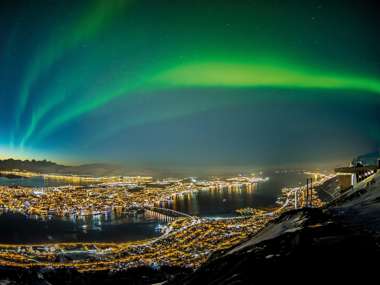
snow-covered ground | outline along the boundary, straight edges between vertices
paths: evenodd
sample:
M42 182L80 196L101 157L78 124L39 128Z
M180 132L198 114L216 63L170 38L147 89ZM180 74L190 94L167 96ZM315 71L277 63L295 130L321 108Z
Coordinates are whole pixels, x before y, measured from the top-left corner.
M338 221L363 230L369 231L377 235L380 235L380 172L377 173L361 182L335 202L337 204L329 208Z

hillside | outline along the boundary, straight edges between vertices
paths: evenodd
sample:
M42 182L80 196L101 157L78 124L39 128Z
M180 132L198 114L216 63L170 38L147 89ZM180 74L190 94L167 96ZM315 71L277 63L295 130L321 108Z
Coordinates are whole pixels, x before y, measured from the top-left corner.
M213 255L208 262L195 272L184 278L178 278L169 284L253 284L255 280L260 280L264 277L268 280L292 280L297 283L300 274L305 274L314 280L327 278L329 276L337 276L342 280L359 277L363 280L378 273L370 269L375 266L374 261L380 258L380 173L358 185L358 186L323 209L304 209L287 212L271 223L256 235L234 248ZM338 268L345 270L339 274Z

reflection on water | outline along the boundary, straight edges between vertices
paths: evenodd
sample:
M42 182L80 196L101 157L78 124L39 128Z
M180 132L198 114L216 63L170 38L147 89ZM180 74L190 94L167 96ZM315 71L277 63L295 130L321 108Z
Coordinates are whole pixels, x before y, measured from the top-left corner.
M99 215L91 217L58 219L50 217L43 219L35 217L27 217L21 214L7 213L0 214L0 226L1 230L0 239L0 243L29 243L52 242L83 242L87 241L116 242L129 241L145 239L155 237L160 235L159 227L166 223L156 218L143 213L131 216L124 213Z
M114 211L100 215L90 216L54 218L50 216L43 218L35 216L25 216L20 214L8 213L0 213L0 242L5 243L29 243L52 242L73 242L82 241L119 242L146 239L155 237L160 235L160 227L168 222L164 219L160 219L157 215L153 216L146 213L142 213L130 216L123 212ZM44 179L41 175L40 177L24 178L12 178L0 177L0 185L34 187L51 187L67 185L67 180ZM85 182L77 184L89 184Z
M239 208L249 207L256 208L267 208L274 207L277 198L281 193L282 187L293 187L305 183L307 177L303 172L281 173L273 173L266 173L265 176L269 176L270 180L266 182L253 184L239 187L237 186L232 187L216 188L189 193L175 196L171 201L161 203L160 206L202 217L214 217L233 216L237 215L235 210Z
M72 217L63 219L49 218L26 217L22 215L7 213L0 214L0 243L29 243L52 242L98 241L109 242L119 242L146 239L160 235L159 227L167 222L156 216L150 216L145 213L130 216L122 212L112 212L97 216L89 216L78 218ZM249 185L245 187L234 187L205 190L177 196L172 201L159 205L193 215L214 217L219 216L235 216L235 209L247 207L260 208L273 207L277 198L281 193L282 187L290 187L304 184L307 176L302 173L265 173L271 178L267 182ZM54 181L45 180L41 177L36 177L29 179L14 179L0 178L0 183L6 181L8 186L10 181L16 185L39 187L61 185L60 181Z

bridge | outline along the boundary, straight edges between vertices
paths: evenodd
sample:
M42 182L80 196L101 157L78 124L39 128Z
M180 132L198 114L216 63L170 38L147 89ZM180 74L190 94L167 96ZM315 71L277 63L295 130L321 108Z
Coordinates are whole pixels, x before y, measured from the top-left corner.
M166 208L163 208L151 206L144 206L144 209L147 214L152 216L153 217L169 222L178 218L189 218L193 219L194 217L188 214L174 210Z

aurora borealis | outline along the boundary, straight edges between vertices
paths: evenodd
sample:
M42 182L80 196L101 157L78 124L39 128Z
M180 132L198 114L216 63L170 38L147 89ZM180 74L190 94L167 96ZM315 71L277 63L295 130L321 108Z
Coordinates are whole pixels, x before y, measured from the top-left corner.
M357 154L378 149L380 145L380 45L377 28L380 24L376 13L378 7L375 1L333 1L179 1L113 0L107 1L7 0L1 2L0 21L0 97L0 157L16 156L55 159L69 163L95 161L116 162L137 167L222 167L230 165L247 167L344 161Z

